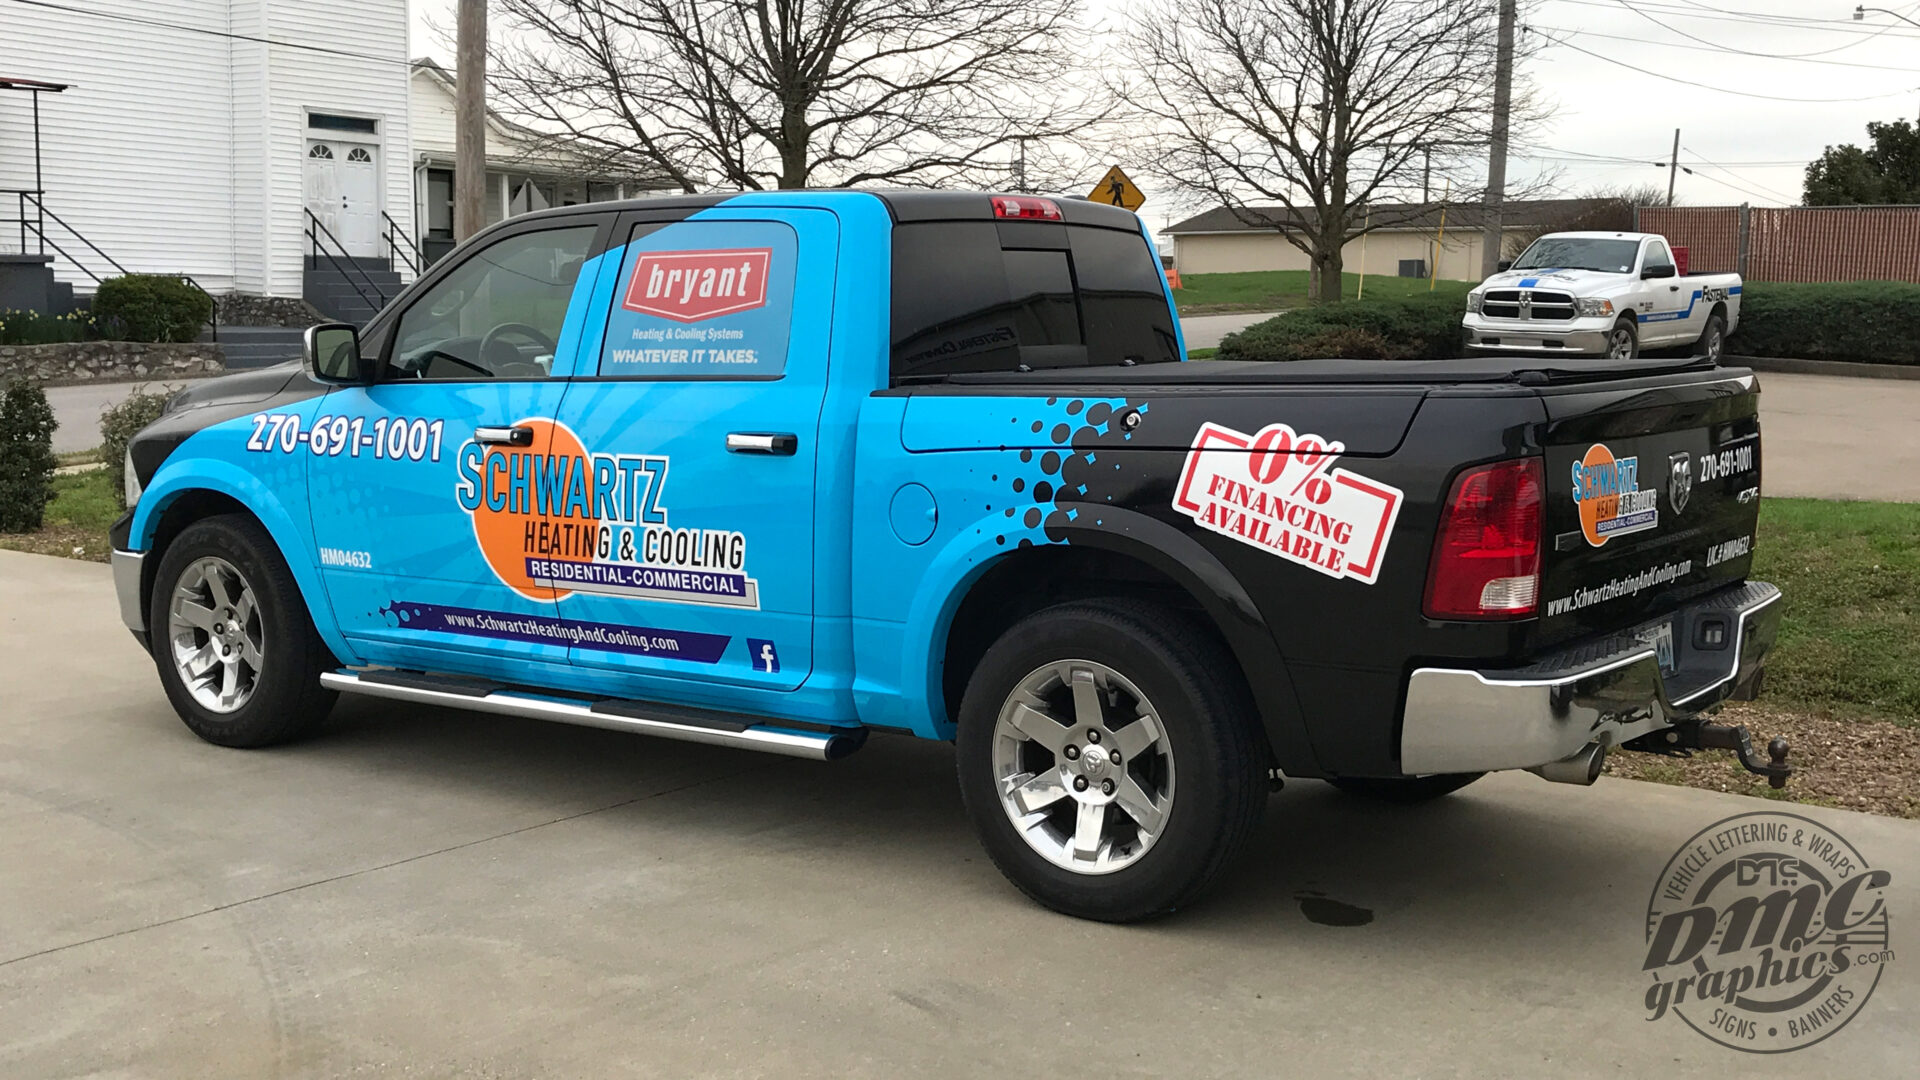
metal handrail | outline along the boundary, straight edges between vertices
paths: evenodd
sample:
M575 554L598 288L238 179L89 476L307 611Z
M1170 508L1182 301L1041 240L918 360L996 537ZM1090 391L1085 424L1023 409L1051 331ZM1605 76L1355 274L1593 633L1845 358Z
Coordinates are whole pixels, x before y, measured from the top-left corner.
M387 299L384 293L365 271L345 251L344 247L319 220L309 207L304 211L308 224L306 233L315 256L323 256L349 286L365 301L377 311L385 305ZM346 269L335 256L320 243L320 236L324 236L340 251L340 255L373 292L373 297L369 297L348 275Z
M103 250L56 213L44 206L44 189L15 189L7 192L17 196L22 252L26 250L26 237L30 229L36 239L41 255L49 247L97 285L102 284L104 279L47 234L46 221L50 219L97 256L123 275L134 273ZM171 274L203 295L207 301L209 310L208 325L213 341L218 342L218 302L214 296L189 274ZM31 204L35 216L29 217L26 210Z
M414 274L418 274L424 261L422 254L411 238L401 229L399 224L383 209L380 213L388 228L383 236L391 253L405 263ZM397 240L406 243L407 251L402 251Z
M37 213L53 220L97 255L111 265L123 275L131 273L128 269L103 251L61 218L54 212L44 206L43 194L37 193L34 198ZM40 227L41 238L44 242L44 223ZM97 283L100 279L89 272L89 276L93 276Z

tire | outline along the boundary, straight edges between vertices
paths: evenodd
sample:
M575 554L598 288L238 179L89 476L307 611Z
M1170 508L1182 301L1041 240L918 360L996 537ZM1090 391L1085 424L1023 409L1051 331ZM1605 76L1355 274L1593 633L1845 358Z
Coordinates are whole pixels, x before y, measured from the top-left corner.
M1346 793L1393 804L1413 805L1439 798L1465 787L1486 774L1477 772L1391 778L1338 777L1328 780L1334 787Z
M1633 321L1622 318L1608 334L1606 359L1636 359L1639 355L1639 348L1636 325Z
M314 628L302 594L272 539L258 523L240 514L205 518L186 527L166 550L155 575L149 615L153 657L167 696L188 728L207 742L229 747L263 747L300 737L326 716L338 695L320 686L319 674L338 665Z
M1125 922L1154 917L1188 904L1206 890L1247 842L1267 802L1266 753L1246 683L1221 642L1199 623L1172 609L1133 600L1103 599L1062 604L1033 614L1013 626L990 647L972 673L960 707L956 756L962 797L981 842L998 868L1024 894L1057 912L1100 921ZM1092 843L1082 842L1083 822L1091 820ZM1124 751L1117 766L1107 756Z
M1720 363L1724 352L1726 333L1724 315L1716 311L1710 317L1693 351L1693 355L1704 356L1712 360L1716 365Z

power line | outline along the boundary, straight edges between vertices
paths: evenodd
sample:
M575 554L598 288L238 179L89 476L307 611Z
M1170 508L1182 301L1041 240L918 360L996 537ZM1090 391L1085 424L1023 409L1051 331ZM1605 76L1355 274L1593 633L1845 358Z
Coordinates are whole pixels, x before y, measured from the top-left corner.
M1892 26L1876 28L1857 26L1850 20L1823 20L1792 16L1776 16L1759 13L1724 12L1720 9L1689 10L1658 3L1647 3L1642 6L1668 16L1798 31L1813 31L1843 34L1869 40L1882 36L1912 40L1920 38L1920 32L1913 32ZM1618 13L1619 7L1615 0L1552 0L1558 3L1604 9Z
M1813 54L1793 55L1762 53L1714 44L1691 44L1638 37L1606 34L1594 31L1534 24L1536 29L1577 36L1711 53L1739 55L1767 59L1865 69L1913 73L1913 67L1864 63L1851 61L1814 59ZM1671 27L1666 28L1695 41L1707 41Z
M1715 50L1742 55L1775 59L1804 60L1859 46L1892 30L1899 24L1891 23L1858 40L1830 48L1807 53L1791 54L1777 54L1741 49L1698 36L1664 22L1626 0L1617 0L1621 5L1655 25L1670 32L1711 47ZM1864 65L1849 64L1847 66L1877 67L1881 65ZM1847 64L1843 61L1813 61L1841 64ZM1901 68L1888 68L1892 70L1912 70Z
M1729 89L1678 77L1636 66L1601 54L1543 32L1537 27L1529 26L1529 30L1539 34L1553 44L1568 48L1598 60L1645 75L1701 89L1752 99L1807 104L1850 103L1877 100L1909 94L1920 87L1911 87L1875 95L1845 98L1812 98L1770 95Z
M1751 185L1760 191L1767 193L1773 197L1789 203L1798 201L1798 197L1784 194L1750 178L1738 176L1725 166L1707 159L1683 145L1682 151L1691 155L1707 166L1716 169L1729 176ZM1712 177L1702 177L1708 179Z

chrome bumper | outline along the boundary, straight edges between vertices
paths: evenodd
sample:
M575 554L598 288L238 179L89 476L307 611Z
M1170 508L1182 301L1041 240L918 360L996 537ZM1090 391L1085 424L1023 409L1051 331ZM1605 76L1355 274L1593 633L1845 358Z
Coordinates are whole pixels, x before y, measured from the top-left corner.
M1463 319L1466 343L1470 349L1490 352L1565 353L1573 355L1605 356L1607 349L1607 339L1613 324L1605 320L1579 319L1568 321L1511 320L1504 322L1487 321L1472 312Z
M113 550L110 559L121 616L124 624L137 635L144 634L146 628L143 613L143 600L141 586L145 553L141 553Z
M1401 736L1401 769L1409 775L1529 768L1563 760L1595 741L1609 748L1701 712L1732 697L1752 697L1761 668L1778 635L1781 592L1771 584L1751 582L1698 601L1674 614L1617 635L1581 644L1526 668L1496 671L1420 668L1410 676ZM1672 624L1679 665L1673 675L1664 674L1654 645L1645 637L1664 624ZM1726 645L1712 650L1693 645L1697 626L1723 620L1730 635Z

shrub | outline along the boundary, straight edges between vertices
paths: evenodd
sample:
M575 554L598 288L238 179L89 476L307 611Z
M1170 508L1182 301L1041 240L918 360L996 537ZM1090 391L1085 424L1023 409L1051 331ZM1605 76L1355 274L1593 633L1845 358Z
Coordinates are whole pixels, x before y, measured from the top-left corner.
M147 393L144 386L139 386L121 402L102 410L100 425L102 440L101 454L112 481L111 486L116 500L125 509L125 457L128 444L136 434L159 418L169 397L168 393Z
M130 274L102 281L92 301L92 312L95 328L107 339L146 342L191 342L212 313L207 296L178 277L164 275Z
M45 508L52 495L52 479L56 463L51 437L57 422L41 386L18 378L8 383L0 397L0 532L33 532L41 528Z
M90 338L91 324L88 312L78 311L56 316L30 311L9 310L0 314L0 345L33 345L82 341Z
M1343 302L1282 314L1223 339L1216 359L1227 360L1292 360L1318 358L1396 359L1440 359L1465 355L1461 321L1466 305L1459 294L1437 293L1403 299L1361 300Z
M1748 283L1743 290L1740 324L1729 344L1729 351L1744 355L1905 365L1920 364L1920 284L1880 281L1832 283Z

